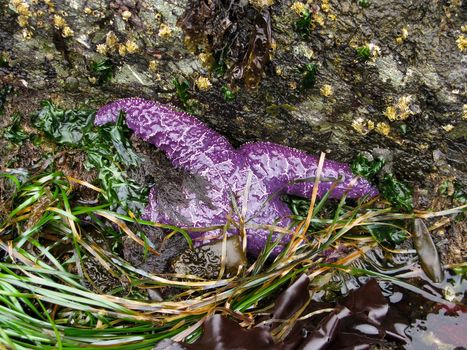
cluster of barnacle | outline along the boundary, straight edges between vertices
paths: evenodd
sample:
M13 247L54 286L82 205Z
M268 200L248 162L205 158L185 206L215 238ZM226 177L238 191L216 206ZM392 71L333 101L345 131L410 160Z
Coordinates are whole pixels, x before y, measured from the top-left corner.
M397 121L401 121L405 120L410 116L415 114L414 108L411 107L413 101L413 97L409 95L405 95L397 99L395 103L387 107L384 112L383 115L392 122ZM373 130L382 135L390 138L391 126L387 123L383 122L379 122L375 124L372 120L368 120L360 117L353 121L352 126L356 131L364 135L368 133Z
M414 98L410 95L400 96L393 105L387 106L386 111L385 109L384 115L391 121L400 121L405 120L412 115L416 113L410 108Z
M460 34L457 39L456 41L458 49L462 52L466 52L467 50L467 38L464 34ZM461 28L461 32L466 34L467 30L467 24L464 24Z
M30 9L30 5L27 3L21 0L11 0L10 4L13 10L18 14L17 21L21 28L22 27L26 27L30 24L29 21L32 16L32 13Z
M375 125L373 121L362 117L358 117L352 121L352 128L362 135L366 135L367 134L375 128Z
M359 118L354 119L352 123L352 128L363 135L369 134L368 133L373 130L382 135L387 137L390 135L391 129L390 125L384 122L380 122L376 123L370 119L368 119L361 117L357 117Z
M383 114L391 122L398 122L406 120L411 116L417 113L416 108L413 104L413 97L410 95L400 96L392 105L387 106ZM389 138L397 142L401 141L391 134L391 126L387 123L383 122L379 122L375 124L372 120L359 117L353 120L352 124L352 128L364 136L373 130L380 134ZM448 123L440 127L446 132L450 132L456 127L452 124ZM464 105L462 118L467 120L467 105ZM422 149L425 149L429 146L426 144L422 144L418 146Z
M401 29L399 37L398 35L395 40L397 44L401 44L405 41L406 41L409 35L409 32L407 27L405 26Z
M134 40L128 39L124 42L120 42L116 35L113 31L109 31L106 35L105 41L103 43L96 45L96 51L101 54L104 55L115 52L118 52L119 55L123 57L127 54L132 54L137 52L139 48Z
M327 97L331 97L333 95L334 91L332 86L328 84L324 84L320 89L320 92L322 96Z
M195 83L199 90L204 91L208 90L210 89L212 85L208 77L201 76L196 79Z
M34 30L37 28L43 28L45 25L46 14L51 15L51 20L55 29L59 31L62 37L67 38L73 36L74 32L63 17L67 15L64 11L58 13L55 8L55 4L50 0L43 0L41 5L38 0L33 0L29 2L22 0L10 0L10 7L17 15L17 23L22 29L22 35L24 39L28 39L32 38ZM34 4L37 8L33 8Z
M416 113L411 106L413 99L411 95L406 95L397 99L395 103L387 107L383 115L392 122L405 120ZM383 122L379 122L375 124L372 120L359 117L353 120L352 124L352 128L364 136L373 130L382 135L392 139L394 141L398 142L397 138L393 135L391 135L391 126L387 123ZM455 128L453 124L448 123L440 127L446 132L450 132ZM422 149L426 148L425 145L420 145L421 150ZM463 108L467 110L467 107Z
M100 54L104 56L115 53L122 57L138 52L140 48L134 38L125 38L121 41L114 31L109 31L106 35L104 41L96 45L96 51ZM142 21L138 15L141 5L140 1L126 0L115 0L109 3L109 7L115 12L115 15L120 16L123 21L137 27L142 27L143 25ZM155 13L154 18L161 23L159 27L158 36L162 38L167 38L171 36L173 30L166 24L161 22L161 18L160 13ZM148 69L152 72L156 72L158 64L156 60L151 60L148 65ZM93 16L100 17L100 13L88 7L84 8L85 13Z
M123 57L130 54L136 53L140 48L134 40L130 38L120 41L116 34L112 31L109 31L106 35L104 42L96 45L96 51L102 55L106 55L112 53L116 53ZM121 16L124 22L128 22L135 26L142 26L142 23L137 14L140 5L138 1L116 0L109 3L109 7L114 10L116 15ZM93 11L91 8L87 7L83 10L87 14L100 17L100 13Z
M59 15L54 15L53 17L53 21L54 27L58 30L60 30L63 37L65 38L73 36L74 34L73 30L68 26L64 18Z

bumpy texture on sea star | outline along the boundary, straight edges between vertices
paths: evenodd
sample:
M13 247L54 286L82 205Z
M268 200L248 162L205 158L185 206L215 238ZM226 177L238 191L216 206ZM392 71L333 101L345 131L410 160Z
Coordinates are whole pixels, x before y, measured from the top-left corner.
M180 190L186 200L176 206L177 216L167 214L158 204L157 188L151 188L148 205L145 210L144 218L152 221L186 227L200 228L225 224L229 215L235 217L232 202L236 203L239 211L245 214L244 220L249 224L264 225L275 224L282 227L288 227L291 223L289 206L280 199L280 194L287 194L310 198L314 181L299 181L315 177L319 159L302 151L273 143L263 142L248 143L235 150L228 140L192 116L155 102L138 98L126 98L111 103L101 108L96 115L95 124L100 125L115 121L121 111L125 112L127 125L138 136L162 150L174 166L202 178L205 183L205 196L200 197L190 188L181 186ZM342 179L331 195L331 198L339 198L347 191L348 198L358 198L365 195L376 196L377 190L364 179L359 178L353 186L348 186L354 177L347 165L326 159L322 171L322 177L328 179ZM270 232L262 228L247 229L247 251L253 255L258 255L263 248ZM319 183L318 196L324 195L331 186L332 181ZM191 232L193 238L203 239L207 233ZM284 237L283 244L290 238ZM208 232L210 237L216 233ZM273 234L273 240L277 234Z

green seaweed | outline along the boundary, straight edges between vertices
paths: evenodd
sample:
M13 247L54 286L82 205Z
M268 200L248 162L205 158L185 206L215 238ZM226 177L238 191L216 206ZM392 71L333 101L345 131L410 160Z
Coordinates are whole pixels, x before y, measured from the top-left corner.
M0 55L0 68L4 68L8 66L9 64L7 59L4 55Z
M412 192L409 187L400 181L392 174L385 174L381 181L378 183L378 187L383 197L389 201L395 208L403 210L409 212L413 212L413 205Z
M370 0L358 0L358 5L362 7L363 8L368 8L370 4L369 1Z
M381 156L373 160L369 159L362 154L358 154L354 161L352 162L351 167L352 172L357 175L362 176L366 178L371 180L377 175L384 165L385 161Z
M35 126L60 145L78 148L86 152L87 156L86 169L96 169L100 185L104 191L103 195L107 201L113 204L114 208L120 207L126 210L141 212L145 205L146 201L147 190L127 175L126 169L139 164L139 159L132 149L127 137L129 130L124 124L122 113L115 124L109 124L98 128L93 125L94 117L94 112L89 110L64 110L54 105L49 101L43 101L42 109L33 120Z
M301 15L299 19L295 22L295 26L294 26L297 33L299 33L302 37L307 38L311 33L312 16L310 12L308 11L304 11Z
M407 124L403 123L405 124L401 124L400 127L400 131L402 135L406 135L407 133Z
M221 91L225 100L227 101L231 101L235 100L236 96L234 92L230 89L228 85L224 85L221 87Z
M302 88L305 89L309 89L313 88L316 82L316 76L318 69L316 64L312 63L308 63L303 66L301 70L303 74L302 83Z
M214 58L214 62L211 68L211 69L215 76L219 77L223 77L225 74L227 70L227 65L225 61L226 52L225 54L226 49L224 48L225 49L215 51L213 55Z
M384 224L396 220L401 214L384 208L362 206L362 201L348 211L337 211L333 219L319 220L326 226L319 232L312 232L318 240L304 240L287 245L275 261L266 262L271 250L281 241L270 242L255 262L247 261L243 271L228 279L220 277L212 279L178 278L172 274L150 274L139 265L134 265L122 258L118 250L111 248L110 244L99 244L94 238L93 232L109 243L126 235L120 229L127 223L133 223L133 227L156 224L102 209L107 205L84 206L72 200L77 189L62 172L38 174L23 181L24 170L13 170L0 174L8 182L10 197L7 220L1 222L0 263L0 330L8 330L0 334L0 348L17 349L105 349L167 349L159 343L162 339L177 336L194 342L202 333L200 323L210 315L210 310L222 310L227 301L233 311L246 312L261 323L265 310L274 315L273 320L288 320L274 323L282 327L286 322L291 334L295 334L295 321L299 320L298 327L303 328L303 321L310 318L310 295L319 295L322 301L330 302L316 308L327 318L344 285L344 274L374 277L406 289L440 305L453 306L453 301L421 289L394 275L402 270L400 264L381 264L364 251L372 250L374 241L355 236L354 232L366 225ZM351 309L379 310L387 303L377 289L378 283L372 280L358 295L354 293L339 302ZM110 291L102 292L100 281L93 282L94 268L105 276L112 276L120 281ZM155 302L146 291L150 289L169 289L170 293L162 302ZM156 225L187 235L187 231L168 225ZM330 247L338 247L339 260L328 252ZM453 266L457 274L465 273L464 264ZM372 307L361 306L361 301L370 296ZM424 246L421 252L431 261L431 252ZM94 256L93 266L86 267L86 259ZM386 341L379 336L382 331L373 335L378 343ZM322 322L312 318L309 328ZM451 209L450 214L461 212L461 208ZM424 239L428 238L426 230L422 226ZM309 283L308 274L313 274L313 280ZM354 260L360 255L365 261ZM157 303L157 313L151 306ZM352 320L348 320L350 326L356 323ZM277 297L288 284L287 290ZM340 333L346 337L351 333Z
M467 279L467 265L463 264L465 265L461 265L453 267L452 270L455 274L463 277L463 279Z
M173 81L172 81L175 87L177 95L185 110L190 111L191 107L189 104L189 99L190 97L188 92L190 87L189 83L186 79L182 79L180 82L178 78L174 78Z
M377 242L384 245L388 245L393 247L405 241L408 237L407 231L398 226L402 224L401 222L395 222L392 224L388 223L382 224L372 224L366 226L367 231L374 237Z
M93 115L91 111L85 110L65 110L56 106L49 101L42 101L42 110L33 119L33 124L45 133L48 137L52 139L57 143L63 145L79 146L82 142L84 134L90 131L92 127Z
M452 183L449 181L444 181L439 188L439 193L444 196L449 197L453 200L456 205L463 205L467 203L467 194L465 190L462 185L458 182L456 181Z
M383 223L370 223L362 226L363 230L368 233L380 244L384 246L393 247L400 244L408 238L408 233L404 226L404 222L400 220L389 220ZM316 220L310 224L309 233L314 234L325 227L329 223L328 219L334 217L349 215L352 210L352 206L341 205L337 205L336 201L329 200L322 198L313 211L313 218ZM292 212L294 219L298 222L305 219L308 213L311 200L293 196L284 196L283 200L287 203Z
M454 202L459 205L465 205L467 202L467 194L465 190L466 189L462 187L461 184L456 182L454 185L454 189L453 198Z
M105 140L106 142L110 140L116 152L116 156L118 161L123 164L127 166L135 166L139 164L139 158L136 154L132 149L127 137L129 135L130 131L124 123L124 113L120 113L115 124L108 124L100 128L98 134L100 137L100 141ZM87 139L85 144L94 144L94 140ZM106 145L106 150L110 149L109 145Z
M90 69L93 74L94 77L97 78L97 84L102 85L107 82L111 80L114 74L115 68L114 64L109 58L96 62L92 62L90 66Z
M412 192L409 187L399 180L392 173L387 173L383 176L378 176L383 168L385 162L384 159L379 157L373 160L368 159L362 154L358 154L354 161L352 162L351 167L352 172L363 177L376 184L382 196L391 203L394 208L400 209L409 212L413 211L413 203Z
M356 54L359 60L362 61L367 61L370 59L371 53L370 48L366 45L361 47L356 48Z
M12 124L4 129L2 137L14 144L20 145L25 140L29 137L29 134L25 132L23 128L21 126L21 115L16 113L12 115Z

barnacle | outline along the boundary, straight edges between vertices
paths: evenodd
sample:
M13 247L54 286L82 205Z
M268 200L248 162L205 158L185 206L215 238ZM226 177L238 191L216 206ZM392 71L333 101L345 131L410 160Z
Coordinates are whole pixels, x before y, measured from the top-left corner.
M160 26L159 30L158 35L163 38L167 38L171 36L172 31L170 27L167 25L163 23Z
M461 52L467 51L467 37L462 34L462 35L459 36L456 41L458 48Z
M408 95L399 98L395 104L386 108L384 115L391 121L398 121L407 119L411 115L415 114L410 108L412 100L412 96Z
M375 128L374 122L372 120L368 120L361 117L358 117L352 121L352 128L362 135L365 135Z
M322 96L327 97L329 97L333 95L333 89L331 85L327 84L325 84L320 88L320 92Z
M65 38L70 37L74 35L74 31L68 26L65 26L62 30L62 36Z
M204 91L209 90L212 85L208 78L206 77L202 77L201 75L195 82L196 86L201 90Z
M132 13L130 11L126 10L127 11L123 11L121 14L121 15L123 19L123 20L128 21L129 19L132 15Z
M375 129L379 134L386 136L388 136L391 130L391 128L388 124L383 122L378 122Z
M449 132L453 130L454 128L455 127L451 124L445 124L447 125L443 125L442 128L447 132Z
M126 50L127 52L131 54L134 53L138 50L138 45L132 40L127 40L125 44Z

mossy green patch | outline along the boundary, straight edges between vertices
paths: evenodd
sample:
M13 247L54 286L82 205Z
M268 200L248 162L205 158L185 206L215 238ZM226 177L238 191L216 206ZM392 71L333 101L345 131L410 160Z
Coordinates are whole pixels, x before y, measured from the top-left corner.
M296 32L300 34L303 38L308 38L311 33L312 17L311 13L308 11L304 11L301 15L299 19L295 22L295 28Z
M16 113L12 115L12 124L4 129L2 134L3 138L9 141L14 144L19 145L21 145L24 140L26 140L29 136L29 134L24 131L24 130L21 126L21 115Z
M361 61L367 61L369 60L371 55L371 51L369 47L367 45L360 47L356 48L356 52L357 58Z
M373 179L376 175L382 168L385 162L383 158L378 158L374 160L369 159L362 154L358 154L357 156L351 165L351 169L354 174L362 176L368 179Z
M379 189L384 198L388 200L395 208L403 210L409 212L413 212L413 205L412 192L409 187L402 182L397 179L393 174L386 174L383 178L378 184Z
M234 92L230 89L228 85L223 85L221 89L221 91L223 95L225 100L227 101L231 101L235 100L236 96Z
M179 80L178 78L174 78L172 81L175 87L177 96L182 104L184 109L188 112L191 112L192 109L189 103L190 96L189 93L190 86L189 82L185 79Z
M100 61L91 63L90 68L91 71L93 75L97 80L97 84L102 85L107 82L109 82L112 78L114 74L115 69L115 65L113 63L110 59L105 59Z
M302 88L306 90L309 89L313 88L316 82L316 76L318 69L316 64L312 63L308 63L303 66L301 70L303 73L302 84Z
M358 5L362 7L363 8L368 8L370 4L369 0L358 0Z

